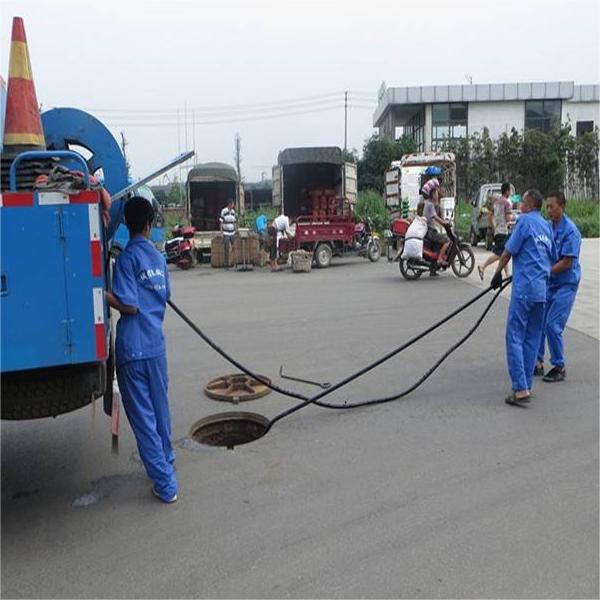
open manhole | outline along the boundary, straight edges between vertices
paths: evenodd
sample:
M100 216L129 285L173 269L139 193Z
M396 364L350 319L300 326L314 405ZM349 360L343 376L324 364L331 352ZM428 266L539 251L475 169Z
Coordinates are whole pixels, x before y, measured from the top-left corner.
M267 395L271 390L262 382L257 379L244 374L228 374L211 380L205 387L204 390L207 396L213 399L232 402L237 404L242 401L253 400ZM261 379L271 384L270 379L261 375Z
M236 446L255 441L265 435L269 425L269 420L260 414L245 412L226 412L212 415L199 420L191 427L190 436L196 442L212 446L224 446L231 449Z

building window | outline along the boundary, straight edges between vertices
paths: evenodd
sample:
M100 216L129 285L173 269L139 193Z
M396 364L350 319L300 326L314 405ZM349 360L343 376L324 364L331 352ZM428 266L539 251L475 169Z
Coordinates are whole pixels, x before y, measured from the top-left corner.
M445 103L441 104L432 104L432 149L436 149L440 147L445 140L452 139L463 138L467 136L467 130L468 110L467 103Z
M594 121L577 121L576 126L576 136L578 137L583 135L589 132L593 132L594 128Z
M545 132L549 131L554 127L560 125L561 119L561 100L533 100L525 102L525 129L539 129Z
M416 142L417 151L421 152L425 150L425 113L424 109L420 109L404 126L403 134L412 138Z

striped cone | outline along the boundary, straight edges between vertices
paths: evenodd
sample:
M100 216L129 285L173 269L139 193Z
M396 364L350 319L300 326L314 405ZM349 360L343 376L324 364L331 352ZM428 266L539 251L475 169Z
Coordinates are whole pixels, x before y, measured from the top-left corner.
M16 16L13 20L10 57L6 115L4 134L4 147L11 146L27 146L31 149L45 149L46 147L32 73L23 20Z
M46 146L33 78L24 25L22 18L16 16L13 20L5 117L0 179L0 189L4 190L8 189L10 164L18 153L30 150L45 150ZM17 174L17 190L32 190L35 179L41 174L47 174L52 166L52 161L29 161L20 163Z

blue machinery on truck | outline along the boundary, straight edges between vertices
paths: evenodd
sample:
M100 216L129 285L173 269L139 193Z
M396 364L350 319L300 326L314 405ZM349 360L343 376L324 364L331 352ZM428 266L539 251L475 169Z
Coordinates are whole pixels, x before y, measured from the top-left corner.
M124 202L137 188L191 157L193 152L185 153L150 175L132 184L128 177L126 161L115 139L105 126L91 115L73 108L57 108L41 114L48 152L23 152L13 159L10 169L10 191L2 191L0 208L2 272L1 277L1 325L2 419L24 419L58 415L88 404L96 397L105 396L105 411L110 412L113 368L110 322L104 292L110 285L109 245L122 220ZM44 161L59 159L64 166L84 172L85 190L68 194L58 190L17 190L20 166L32 160ZM89 186L89 176L102 169L104 186L113 197L108 227L104 227L100 206L100 193ZM85 148L91 155L87 160L80 154L69 150L72 146Z

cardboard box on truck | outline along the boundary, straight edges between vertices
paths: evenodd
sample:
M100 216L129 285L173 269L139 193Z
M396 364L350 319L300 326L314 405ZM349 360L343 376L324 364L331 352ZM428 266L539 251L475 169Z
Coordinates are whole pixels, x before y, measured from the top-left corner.
M337 147L308 147L304 148L286 148L279 153L277 165L273 167L273 206L281 207L281 212L292 218L307 217L323 218L328 215L336 215L347 214L351 205L355 204L357 191L356 178L356 164L344 161L341 149Z

